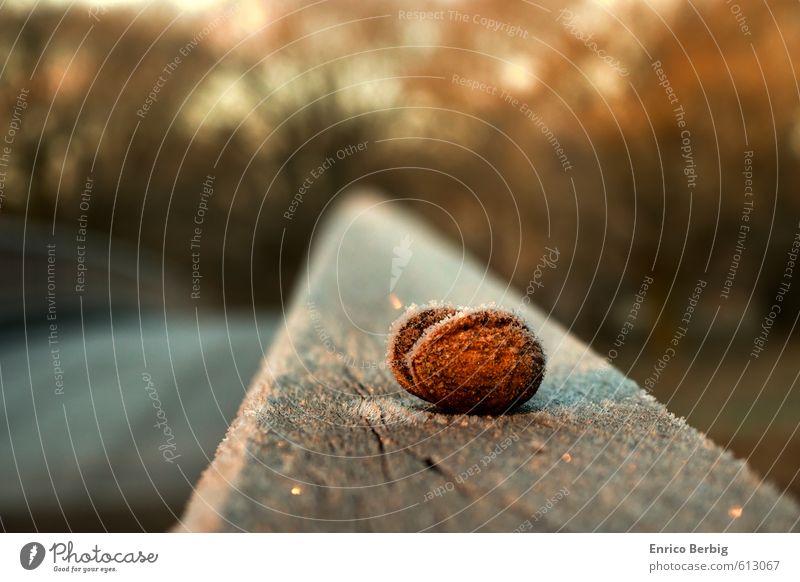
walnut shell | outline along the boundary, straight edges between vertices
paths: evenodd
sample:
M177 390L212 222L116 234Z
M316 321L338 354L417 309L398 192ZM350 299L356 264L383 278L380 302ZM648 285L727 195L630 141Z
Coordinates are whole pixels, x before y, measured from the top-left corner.
M540 342L524 321L512 313L492 307L458 310L440 305L435 305L425 309L417 308L401 317L390 342L390 366L402 387L411 393L437 405L446 411L497 414L506 412L527 401L535 394L544 376L545 358Z
M390 336L388 354L388 364L398 382L405 390L424 399L428 399L417 390L406 360L407 355L417 341L430 326L458 312L454 307L432 303L426 306L411 305L403 315L394 322Z

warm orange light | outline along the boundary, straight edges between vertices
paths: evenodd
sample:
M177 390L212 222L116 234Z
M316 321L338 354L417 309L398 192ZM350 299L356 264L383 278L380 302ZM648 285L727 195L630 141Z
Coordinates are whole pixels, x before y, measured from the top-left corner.
M293 488L292 486L291 493L292 495L297 496L301 494L302 493L302 489L298 486L294 486Z
M402 301L398 298L396 294L392 293L389 296L389 300L393 308L397 310L401 308L403 304L402 305Z
M733 519L737 519L740 518L743 512L743 508L740 506L736 505L729 508L728 513L729 517Z
M572 457L571 454L568 453L564 453L562 456L562 460L567 463L569 463L572 461Z

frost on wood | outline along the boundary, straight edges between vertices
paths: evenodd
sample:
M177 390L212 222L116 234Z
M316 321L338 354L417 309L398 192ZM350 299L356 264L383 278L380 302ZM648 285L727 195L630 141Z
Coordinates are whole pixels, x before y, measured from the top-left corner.
M499 281L486 277L484 270L411 219L372 199L361 197L339 206L315 242L308 270L299 280L283 332L276 338L212 464L203 475L177 529L188 531L716 531L797 531L799 506L764 482L746 466L665 409L660 403ZM493 302L520 315L539 338L548 357L546 377L532 399L511 413L492 417L445 414L399 387L386 363L387 331L405 305L425 303L434 296L461 306ZM410 234L414 250L399 276L393 268L394 249Z

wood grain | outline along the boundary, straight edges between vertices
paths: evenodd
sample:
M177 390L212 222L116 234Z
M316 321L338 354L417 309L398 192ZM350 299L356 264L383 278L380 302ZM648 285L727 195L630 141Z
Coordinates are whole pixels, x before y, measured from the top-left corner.
M361 195L337 207L313 242L311 259L287 311L285 327L272 346L211 466L205 471L176 531L781 531L798 530L798 505L763 482L743 463L705 438L538 310L525 304L514 290L398 209L399 204ZM547 376L535 397L517 412L501 417L446 415L400 389L385 365L386 335L399 312L389 292L395 248L408 235L412 254L393 291L403 304L437 299L468 306L492 301L520 312L541 338L548 358Z

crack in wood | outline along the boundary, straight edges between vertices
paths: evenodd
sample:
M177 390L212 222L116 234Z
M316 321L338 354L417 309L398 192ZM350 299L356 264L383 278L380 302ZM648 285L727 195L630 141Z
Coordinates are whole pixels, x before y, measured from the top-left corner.
M384 438L377 429L375 425L367 416L362 414L360 417L366 424L371 432L376 438L379 450L382 470L387 485L392 486L395 481L388 466L387 452L384 442ZM354 376L346 365L344 368L344 375L348 377L352 383L353 387L363 401L368 401L370 398L369 392L365 386ZM384 421L383 411L379 407L381 420Z

